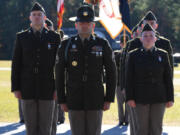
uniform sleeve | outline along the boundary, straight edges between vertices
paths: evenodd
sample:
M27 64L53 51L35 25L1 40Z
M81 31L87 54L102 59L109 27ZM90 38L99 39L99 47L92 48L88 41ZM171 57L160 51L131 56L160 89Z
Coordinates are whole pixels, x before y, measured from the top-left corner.
M61 43L61 37L58 33L56 39L58 40L56 41L59 46Z
M170 65L168 54L166 54L165 60L165 64L164 79L166 87L167 95L167 102L170 101L174 101L174 90L172 76L172 69Z
M126 57L127 52L126 54L125 49L123 49L122 54L121 58L122 56L121 69L120 76L121 74L120 82L121 80L120 87L121 85L121 90L125 88L125 73L126 67L125 69Z
M116 65L118 68L120 60L120 56L119 52L114 52Z
M173 51L172 46L170 41L167 41L167 45L168 49L167 48L168 52L169 60L172 71L172 77L173 79L174 71L174 64L173 55Z
M126 101L130 100L134 100L134 96L133 92L134 94L134 88L133 90L134 86L134 60L133 55L129 54L127 54L126 70L125 77L126 81L125 79L126 84L125 82L126 96Z
M12 93L14 91L21 91L20 83L21 77L20 79L21 75L21 71L22 63L21 65L22 57L22 50L19 38L19 36L17 33L16 38L15 45L14 47L12 60L11 75L11 89Z
M116 83L116 71L117 73L115 61L114 54L112 50L112 49L107 41L106 40L104 47L103 62L104 68L105 66L106 78L106 90L105 101L112 102L114 102L115 93Z
M66 103L66 98L65 83L65 66L66 68L65 63L65 46L63 41L61 46L60 44L56 55L56 59L55 74L55 79L56 77L55 81L56 91L57 89L58 103L62 104L65 103Z
M124 67L124 71L122 71L122 75L120 76L122 76L121 83L121 87L122 89L126 87L126 72L127 68L126 67L128 54L129 50L130 42L128 41L126 46L124 50L124 55L122 55L122 61L124 62L123 69ZM123 79L124 79L124 80L123 81Z

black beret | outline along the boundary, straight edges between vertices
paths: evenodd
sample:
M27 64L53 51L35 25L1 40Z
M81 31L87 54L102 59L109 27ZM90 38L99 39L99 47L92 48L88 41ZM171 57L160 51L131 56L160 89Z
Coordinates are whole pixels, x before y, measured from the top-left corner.
M45 11L43 7L41 6L43 5L41 5L37 2L36 1L31 10L31 12L34 11L42 11L45 15Z
M45 23L46 23L48 27L53 26L53 22L47 18L46 17Z
M148 24L146 24L143 29L142 32L147 31L151 31L155 32L155 30Z
M152 11L148 11L145 16L144 19L144 20L148 20L148 21L152 20L157 21L157 19Z

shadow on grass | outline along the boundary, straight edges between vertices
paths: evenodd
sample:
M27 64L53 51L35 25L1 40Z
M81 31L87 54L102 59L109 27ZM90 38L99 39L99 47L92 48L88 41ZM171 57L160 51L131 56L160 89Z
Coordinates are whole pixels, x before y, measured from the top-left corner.
M3 126L0 127L0 134L3 134L11 131L16 130L21 126L24 124L16 123L12 123L14 124L11 124ZM12 134L15 135L23 135L26 133L21 134L17 133L19 134ZM25 131L24 130L24 132L25 132Z
M128 130L127 126L124 126L122 127L117 126L110 129L106 130L101 134L104 135L127 135L127 128Z
M69 130L64 133L59 133L55 135L71 135L71 131Z

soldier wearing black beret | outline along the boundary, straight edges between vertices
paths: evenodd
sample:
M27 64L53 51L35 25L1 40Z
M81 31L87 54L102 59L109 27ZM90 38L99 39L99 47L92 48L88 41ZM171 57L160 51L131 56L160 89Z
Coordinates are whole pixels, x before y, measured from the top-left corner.
M78 34L63 41L58 51L56 65L56 86L58 94L58 101L65 112L68 112L72 134L73 135L100 135L101 131L102 117L103 111L110 109L111 102L114 102L116 83L116 67L113 52L107 40L94 35L93 33L95 26L94 20L95 22L94 12L89 5L84 5L79 8L77 12L77 16L75 24ZM104 68L106 75L106 94L103 86L103 72Z
M147 135L151 134L156 135L161 135L162 131L162 125L164 113L166 108L173 106L174 98L174 92L172 77L172 69L170 65L168 54L165 50L160 49L155 46L155 43L157 39L155 30L148 24L146 24L143 29L140 39L142 43L141 47L136 49L129 52L127 61L126 80L126 99L129 106L135 108L136 112L137 119L138 125L137 135Z
M39 3L35 3L31 10L30 15L31 27L26 30L22 32L17 33L15 46L14 47L14 51L12 61L12 92L14 92L16 98L22 99L22 107L26 128L26 133L29 135L51 135L52 118L54 107L54 101L56 98L54 74L55 59L56 55L56 51L60 43L60 36L55 32L50 30L45 27L45 22L46 18L44 9Z

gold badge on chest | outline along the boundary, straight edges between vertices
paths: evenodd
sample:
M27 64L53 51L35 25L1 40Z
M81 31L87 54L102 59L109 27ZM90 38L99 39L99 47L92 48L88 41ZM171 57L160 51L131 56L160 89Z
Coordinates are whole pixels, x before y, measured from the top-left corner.
M77 61L72 61L72 66L76 67L78 65Z

